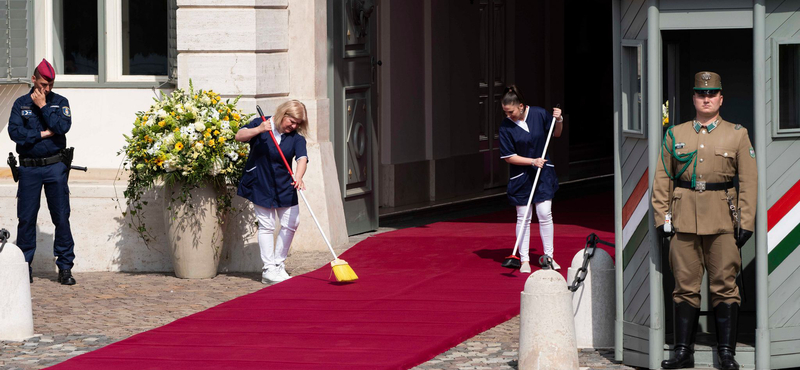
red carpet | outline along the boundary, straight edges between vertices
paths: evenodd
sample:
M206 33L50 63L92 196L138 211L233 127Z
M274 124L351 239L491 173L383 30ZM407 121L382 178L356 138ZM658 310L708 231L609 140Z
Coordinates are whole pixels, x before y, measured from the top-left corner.
M502 212L380 234L361 242L343 255L361 278L353 284L339 284L331 281L329 266L269 287L56 365L52 369L406 369L426 361L479 333L508 320L519 313L520 293L527 276L501 267L500 263L510 252L514 243L514 212ZM586 236L595 231L602 240L613 241L613 211L610 194L588 198L553 203L555 223L555 256L565 276L573 255L584 247ZM531 259L536 262L542 250L537 227L533 225Z

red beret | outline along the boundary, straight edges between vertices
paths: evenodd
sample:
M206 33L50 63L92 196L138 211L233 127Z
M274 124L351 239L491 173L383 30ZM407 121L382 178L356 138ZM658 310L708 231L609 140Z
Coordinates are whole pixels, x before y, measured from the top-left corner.
M42 77L47 80L51 81L55 79L55 72L53 66L44 58L37 67L36 69Z

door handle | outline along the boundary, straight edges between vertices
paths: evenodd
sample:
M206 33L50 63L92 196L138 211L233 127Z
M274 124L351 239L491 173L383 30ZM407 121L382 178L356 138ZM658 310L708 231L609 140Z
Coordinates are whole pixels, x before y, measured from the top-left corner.
M376 71L377 67L382 65L382 61L373 56L370 61L371 65L371 70L372 84L376 84Z

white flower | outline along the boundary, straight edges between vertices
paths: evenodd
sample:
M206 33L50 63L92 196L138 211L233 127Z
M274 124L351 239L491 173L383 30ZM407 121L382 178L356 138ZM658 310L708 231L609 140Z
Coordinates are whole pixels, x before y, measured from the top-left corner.
M220 158L216 158L213 162L212 166L209 170L209 174L213 176L217 175L221 172L223 168L223 164L221 159Z
M226 130L230 129L230 125L228 121L223 121L221 124L221 128L222 130Z
M203 149L203 143L201 141L197 141L194 145L195 150L200 151Z
M236 162L238 159L239 158L238 153L237 153L233 151L226 153L226 155L231 161Z
M207 105L211 103L211 98L208 97L208 95L203 95L201 99L199 100L203 103Z
M214 119L218 120L220 116L220 114L217 110L213 109L211 111L211 117Z
M174 135L173 133L169 133L168 135L164 137L163 142L169 146L170 146L174 145L175 141Z
M201 122L195 122L194 127L197 132L201 132L205 130L206 129L205 125Z
M159 109L156 113L157 116L161 119L163 119L167 117L168 115L168 113L162 109Z

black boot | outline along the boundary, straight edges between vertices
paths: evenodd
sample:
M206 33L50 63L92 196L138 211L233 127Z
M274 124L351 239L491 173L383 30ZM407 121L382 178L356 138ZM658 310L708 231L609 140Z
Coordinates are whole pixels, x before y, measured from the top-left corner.
M63 285L75 285L76 281L73 277L70 269L59 269L58 280L58 282L62 284Z
M737 327L739 304L737 303L730 304L720 303L714 309L715 313L716 331L718 344L717 349L719 359L720 369L727 370L732 370L739 369L740 365L736 361L734 357L737 341Z
M665 369L673 369L690 368L694 367L693 347L695 340L700 309L693 307L687 302L674 303L674 336L675 340L674 351L674 356L668 360L662 361L661 367Z

